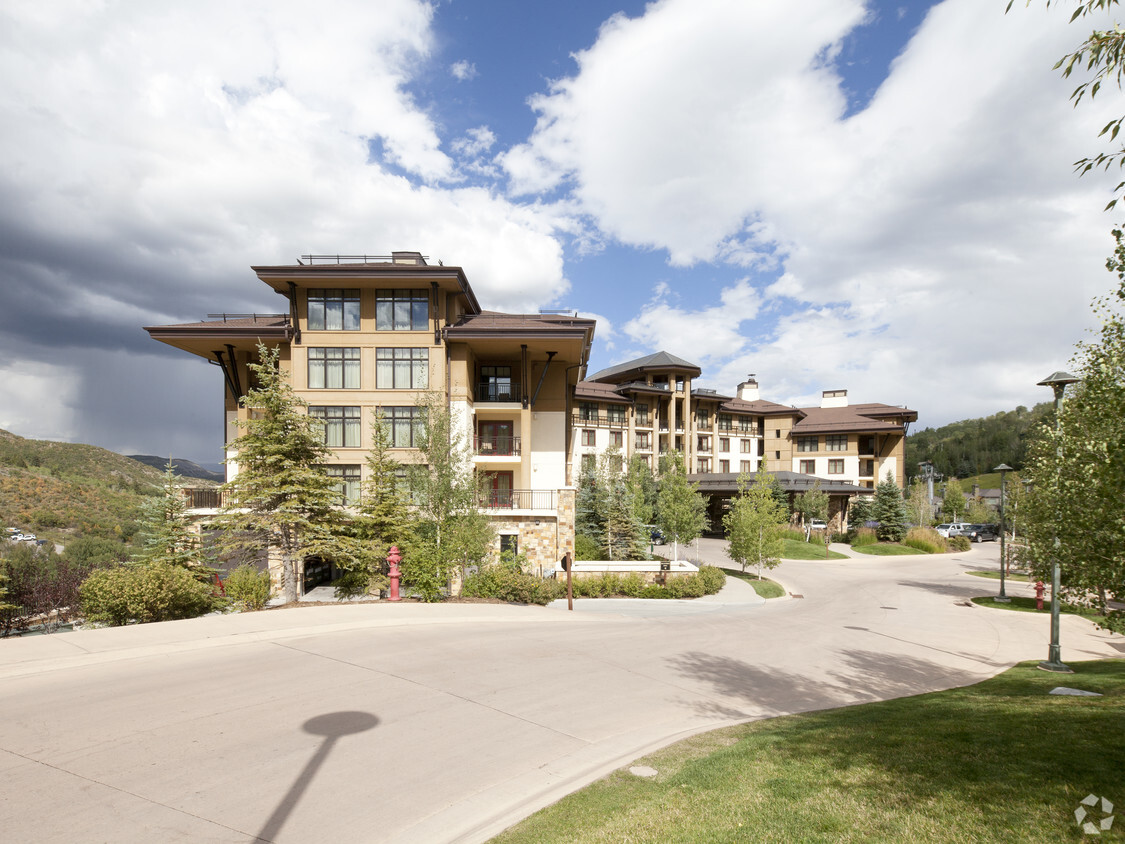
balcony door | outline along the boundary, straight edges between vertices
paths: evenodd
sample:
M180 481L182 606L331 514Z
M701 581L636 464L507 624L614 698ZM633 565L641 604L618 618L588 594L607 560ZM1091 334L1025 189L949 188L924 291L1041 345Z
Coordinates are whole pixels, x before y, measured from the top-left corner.
M513 472L509 471L488 473L489 491L489 506L496 508L513 508Z
M480 421L478 425L478 453L485 455L509 456L514 454L514 423L510 421Z
M502 402L519 401L518 391L512 381L511 366L504 366L489 365L480 367L480 374L479 395L481 401Z

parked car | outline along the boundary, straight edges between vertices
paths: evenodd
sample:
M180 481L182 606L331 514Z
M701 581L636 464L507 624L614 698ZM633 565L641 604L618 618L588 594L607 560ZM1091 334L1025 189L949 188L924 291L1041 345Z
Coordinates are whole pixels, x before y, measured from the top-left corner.
M949 530L953 525L946 523L944 524L939 524L935 529L938 534L944 538L949 538Z
M953 523L948 526L948 532L944 535L948 538L959 536L968 536L973 526L971 523Z
M659 526L653 525L644 525L643 528L649 532L651 542L655 544L663 544L665 538L663 532Z
M970 541L978 543L984 541L997 541L998 537L998 530L996 525L988 524L972 524L969 531L962 534L969 537Z
M818 519L810 519L808 523L809 530L826 530L827 528L825 521Z

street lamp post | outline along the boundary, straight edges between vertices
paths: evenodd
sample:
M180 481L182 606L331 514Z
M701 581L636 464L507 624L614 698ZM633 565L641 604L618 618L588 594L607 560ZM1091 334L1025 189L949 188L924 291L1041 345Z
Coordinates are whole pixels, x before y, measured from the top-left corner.
M1069 667L1062 663L1059 639L1059 595L1061 588L1061 575L1057 552L1060 544L1056 534L1054 542L1056 552L1052 564L1051 621L1051 640L1047 661L1039 663L1038 667L1044 670L1063 673L1073 673ZM1060 417L1066 386L1077 382L1082 379L1062 371L1057 371L1037 384L1051 387L1054 393L1056 417L1055 421L1056 433L1060 427Z
M1007 603L1011 600L1006 596L1005 585L1005 580L1007 564L1005 549L1005 474L1013 468L1004 463L992 470L1000 473L1000 548L1001 552L1000 587L999 595L995 600L999 603Z

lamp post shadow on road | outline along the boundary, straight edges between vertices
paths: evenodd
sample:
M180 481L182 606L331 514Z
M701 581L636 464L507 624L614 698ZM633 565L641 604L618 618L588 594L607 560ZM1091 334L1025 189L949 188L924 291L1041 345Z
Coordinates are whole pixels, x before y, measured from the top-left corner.
M328 756L335 743L340 737L367 731L379 725L379 718L369 713L357 711L341 711L317 716L306 721L301 727L306 733L323 736L324 740L314 755L305 766L281 801L256 836L256 840L274 841L294 808L314 778L319 768Z

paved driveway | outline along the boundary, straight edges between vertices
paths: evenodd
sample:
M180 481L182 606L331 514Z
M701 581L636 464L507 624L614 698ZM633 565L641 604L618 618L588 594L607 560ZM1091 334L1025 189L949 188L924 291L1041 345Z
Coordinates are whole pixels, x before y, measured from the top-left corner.
M966 598L995 591L997 582L964 576L965 569L994 566L998 551L987 545L956 555L783 563L771 576L802 597L755 604L723 600L698 613L637 606L632 614L491 605L360 605L312 607L0 642L0 829L9 841L213 842L480 842L521 817L655 748L699 731L750 719L906 695L975 682L1024 659L1045 659L1049 632L1045 618L964 606ZM1125 656L1125 639L1099 632L1081 619L1063 617L1063 660ZM703 541L698 554L718 560L723 546Z

